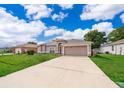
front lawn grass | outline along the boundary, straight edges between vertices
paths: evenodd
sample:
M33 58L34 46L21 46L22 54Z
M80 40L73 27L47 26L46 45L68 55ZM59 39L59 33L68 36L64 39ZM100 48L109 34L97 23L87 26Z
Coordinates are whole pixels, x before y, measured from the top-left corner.
M24 54L21 54L17 55L12 55L0 56L0 77L3 76L4 76L13 72L15 72L28 67L31 66L41 63L54 58L58 57L58 55L54 54L38 54L30 55Z
M117 55L105 54L98 54L98 55L91 57L90 57L93 62L100 68L103 70L103 71L109 78L122 87L124 87L124 56Z

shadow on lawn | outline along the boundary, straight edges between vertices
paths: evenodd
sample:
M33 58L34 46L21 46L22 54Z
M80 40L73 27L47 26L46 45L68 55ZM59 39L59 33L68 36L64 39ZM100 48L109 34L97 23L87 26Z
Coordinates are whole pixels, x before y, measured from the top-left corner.
M100 55L96 55L92 57L95 58L99 58L104 60L108 60L112 62L113 62L113 60L107 57L104 57Z
M0 63L1 63L13 66L14 64L3 62L5 61L0 61Z

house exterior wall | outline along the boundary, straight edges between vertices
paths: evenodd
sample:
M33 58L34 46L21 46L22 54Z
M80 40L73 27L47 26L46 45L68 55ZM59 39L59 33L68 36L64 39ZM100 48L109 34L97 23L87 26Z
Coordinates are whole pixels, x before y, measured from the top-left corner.
M118 55L124 55L124 44L119 44L121 45L116 45L115 48L115 53Z
M64 55L64 50L65 52L64 47L64 46L62 46L62 55Z
M46 46L46 53L58 53L57 48L57 46L55 45L48 45L50 46Z
M15 52L16 54L21 53L22 53L21 48L15 48Z
M120 44L118 45L112 45L114 46L110 45L112 46L101 47L100 51L103 53L110 52L108 53L119 55L124 55L124 44ZM112 48L113 46L113 50Z
M44 44L42 47L42 53L45 53L46 51L46 46Z
M41 45L37 47L37 53L46 53L46 46L45 45Z
M37 49L37 53L41 53L42 51L42 50L41 46L38 46Z
M101 53L105 53L108 52L112 54L113 54L112 47L113 46L104 46L106 47L101 47L100 49Z
M22 47L18 48L15 48L15 52L14 50L15 54L22 53L26 53L27 51L34 50L32 51L37 52L37 48L27 47Z
M91 56L91 45L87 45L87 52L88 56Z

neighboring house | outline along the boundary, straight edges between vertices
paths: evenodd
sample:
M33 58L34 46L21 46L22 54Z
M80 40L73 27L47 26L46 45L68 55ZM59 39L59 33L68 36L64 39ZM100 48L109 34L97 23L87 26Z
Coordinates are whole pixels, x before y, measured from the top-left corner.
M119 40L110 44L103 45L100 49L101 52L103 53L107 53L107 52L111 54L122 55L124 55L124 39L120 40Z
M68 55L79 56L91 56L91 42L88 42L80 40L75 39L67 40L59 39L55 39L57 40L54 40L45 44L42 44L38 46L37 51L39 53L56 53L64 55Z
M12 52L17 54L18 53L25 53L30 50L32 50L36 52L37 52L37 45L35 44L27 44L29 43L25 44L19 45L13 48L12 47Z
M0 53L10 53L12 51L10 49L12 48L7 47L5 48L0 48Z

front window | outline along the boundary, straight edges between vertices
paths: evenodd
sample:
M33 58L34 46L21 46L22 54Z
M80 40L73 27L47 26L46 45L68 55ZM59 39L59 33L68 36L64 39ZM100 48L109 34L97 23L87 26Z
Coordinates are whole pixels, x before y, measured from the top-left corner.
M55 53L54 48L50 48L50 53Z

